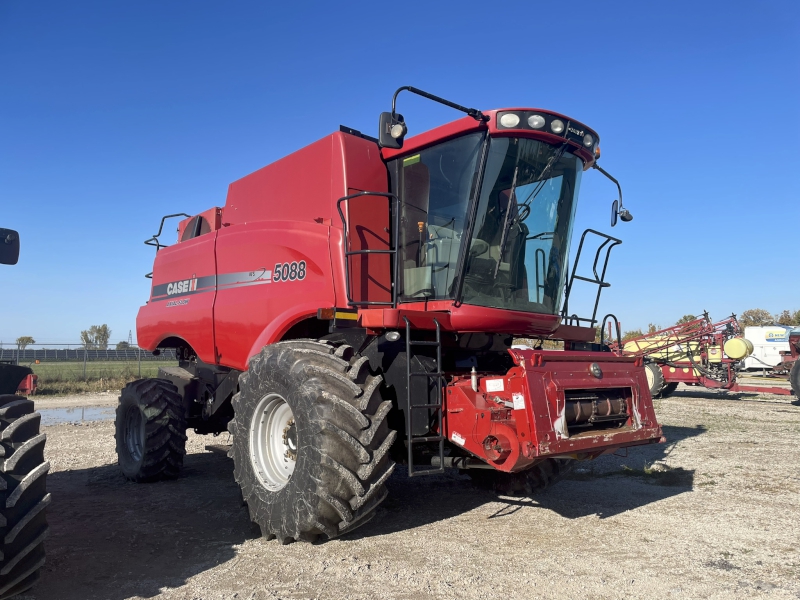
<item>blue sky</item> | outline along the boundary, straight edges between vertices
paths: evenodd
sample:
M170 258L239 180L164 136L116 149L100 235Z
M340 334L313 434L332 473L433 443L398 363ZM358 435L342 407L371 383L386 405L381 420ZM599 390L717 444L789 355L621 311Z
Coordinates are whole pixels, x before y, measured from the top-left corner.
M620 180L634 221L611 230L607 221L615 188L596 171L584 174L576 232L590 226L623 237L608 272L612 285L601 301L601 312L615 312L626 329L673 322L682 315L707 309L716 317L758 306L771 311L800 308L798 229L800 213L796 158L800 152L800 7L797 2L569 2L465 2L347 3L27 1L0 0L0 225L20 230L23 248L19 265L0 269L0 340L8 342L23 334L48 342L78 341L80 330L107 322L115 342L134 330L137 309L148 297L153 250L141 243L157 230L161 215L176 212L194 213L224 203L228 183L335 130L341 123L375 135L378 113L389 109L392 92L401 85L414 85L459 103L484 109L523 105L553 109L579 119L600 132L603 166ZM412 135L461 115L407 94L398 101Z

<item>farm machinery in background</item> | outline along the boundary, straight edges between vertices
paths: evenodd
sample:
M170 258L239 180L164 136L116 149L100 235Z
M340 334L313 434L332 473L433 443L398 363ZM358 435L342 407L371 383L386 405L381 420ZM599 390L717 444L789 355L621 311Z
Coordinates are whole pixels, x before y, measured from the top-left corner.
M44 541L49 531L46 518L46 509L52 496L46 491L46 478L50 464L44 460L45 434L40 432L41 414L34 411L34 402L15 393L29 381L35 381L29 368L10 363L0 364L0 600L12 597L29 589L39 580L41 569L45 561ZM18 260L20 245L18 232L0 228L0 264L15 265Z
M589 460L628 447L664 442L647 387L642 358L615 355L594 342L598 310L584 320L567 319L566 298L576 280L607 287L602 277L576 276L574 266L567 286L568 255L581 175L592 167L616 183L620 198L612 203L612 227L617 220L630 221L618 183L599 166L598 135L580 122L547 110L520 107L480 112L407 86L395 92L391 111L380 114L379 140L346 127L230 185L225 206L186 216L178 225L178 242L168 247L158 240L166 220L148 243L156 247L150 301L137 314L137 338L144 349L176 348L180 366L160 369L159 378L135 381L122 390L116 420L116 449L124 476L140 482L177 478L183 462L187 427L201 434L233 433L229 456L251 518L266 536L284 542L334 538L365 524L386 496L386 482L398 462L406 465L410 477L443 473L445 468L458 468L498 491L527 493L553 484L578 460ZM467 116L404 141L405 119L395 111L396 96L404 89L465 113ZM513 337L565 340L565 351L511 349ZM622 242L590 229L582 237L590 236L606 251Z
M743 337L741 329L735 315L713 323L707 312L702 317L622 342L619 338L611 343L612 351L621 356L644 358L650 394L654 397L664 397L674 392L679 383L735 392L749 392L791 395L792 391L783 387L739 384L736 377L743 368L745 359L753 353L754 347L751 341ZM797 379L800 372L800 367L792 367L792 362L784 362L782 367L787 373L791 369L793 374L790 378L794 392L798 393ZM794 356L796 360L800 341L795 339Z

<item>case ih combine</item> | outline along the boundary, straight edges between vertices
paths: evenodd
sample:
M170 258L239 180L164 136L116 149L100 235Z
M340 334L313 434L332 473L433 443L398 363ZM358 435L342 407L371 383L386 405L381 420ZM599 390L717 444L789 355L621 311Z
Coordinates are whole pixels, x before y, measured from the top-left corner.
M598 302L591 317L570 316L565 307L574 282L584 280L602 287L608 255L619 240L589 229L582 237L600 239L591 278L568 273L568 253L582 172L597 166L598 134L576 120L543 109L515 108L480 112L409 87L401 88L467 113L466 117L404 141L407 125L395 109L381 115L379 140L345 128L231 184L225 205L182 219L177 243L167 248L158 241L165 221L149 243L157 247L150 298L137 317L138 343L147 349L176 348L180 367L162 369L159 378L136 381L123 389L117 413L117 451L122 472L135 482L177 477L183 459L187 427L201 433L231 432L234 473L252 517L265 535L285 542L336 537L368 521L386 494L385 483L397 463L406 463L410 477L443 472L446 467L462 468L501 491L533 491L555 481L572 462L664 439L654 413L641 357L617 356L594 344ZM565 340L565 351L511 350L513 336ZM619 194L611 219L631 220Z
M737 375L742 365L742 361L753 352L753 344L743 336L735 314L715 324L706 312L703 317L629 340L623 344L620 340L610 345L618 355L644 358L651 397L667 396L675 390L679 383L735 392L751 392L784 395L797 394L799 388L800 367L792 367L789 356L781 366L785 372L790 372L791 390L783 387L742 385L737 382ZM795 360L797 347L792 343L793 352Z

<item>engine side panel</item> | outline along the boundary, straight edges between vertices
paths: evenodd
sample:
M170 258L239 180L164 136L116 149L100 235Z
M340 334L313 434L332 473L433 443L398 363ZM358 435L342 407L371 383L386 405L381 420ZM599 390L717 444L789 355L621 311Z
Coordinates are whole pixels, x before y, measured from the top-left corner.
M219 234L217 244L218 289L214 315L214 325L219 364L245 371L254 343L268 327L273 333L264 343L273 343L302 316L314 316L318 308L335 306L329 256L328 227L320 224L295 222L273 222L250 223L222 229ZM292 308L310 303L304 314L298 315Z
M150 301L139 310L137 318L137 339L141 347L154 351L165 338L178 337L190 344L201 360L212 364L215 360L213 322L213 311L216 289L215 248L217 232L213 232L162 249L157 253L153 269L153 278Z

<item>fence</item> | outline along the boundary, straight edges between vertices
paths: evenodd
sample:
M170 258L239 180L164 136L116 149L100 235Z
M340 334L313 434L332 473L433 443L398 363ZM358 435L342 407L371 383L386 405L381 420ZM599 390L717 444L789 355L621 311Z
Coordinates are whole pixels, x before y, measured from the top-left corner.
M123 349L87 349L83 346L77 347L54 347L50 345L39 348L0 347L0 362L13 361L21 363L40 361L119 361L145 361L176 360L175 351L171 349L163 350L159 356L154 356L150 351L141 349L135 346Z
M113 347L105 349L87 348L80 344L37 344L29 345L23 349L15 344L1 344L0 349L0 363L8 362L31 367L39 379L38 387L41 393L62 393L86 391L102 391L106 389L118 389L136 378L157 376L159 366L173 366L178 363L174 350L164 350L157 356L134 345L118 349Z

